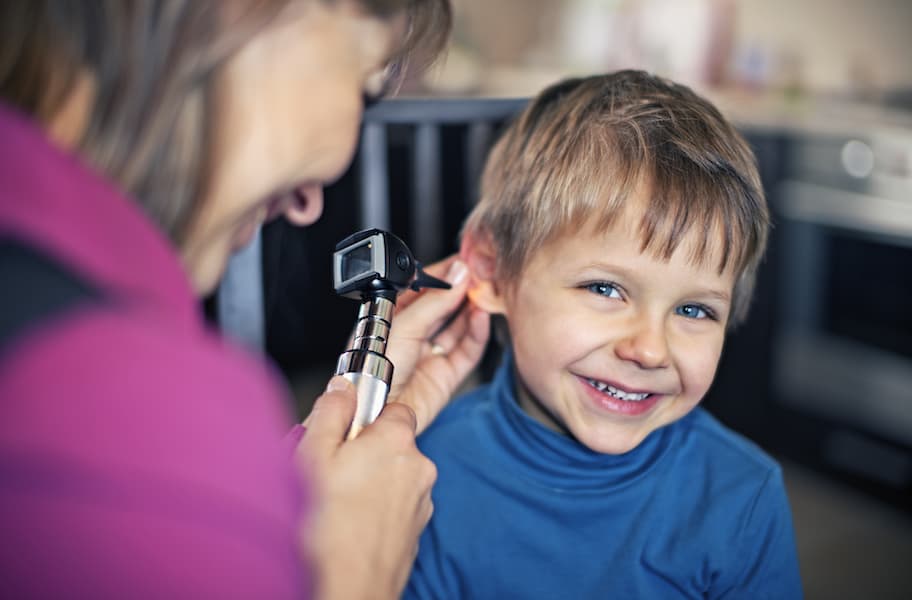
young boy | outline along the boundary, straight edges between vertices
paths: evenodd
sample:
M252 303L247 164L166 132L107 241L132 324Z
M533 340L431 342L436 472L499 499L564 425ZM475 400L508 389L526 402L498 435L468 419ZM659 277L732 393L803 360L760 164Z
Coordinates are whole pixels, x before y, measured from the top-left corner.
M505 318L511 343L494 382L454 401L419 439L420 447L438 466L434 515L422 538L406 598L767 598L786 599L802 597L790 512L779 466L754 445L728 430L697 405L712 383L727 329L744 319L770 222L753 155L743 139L710 104L685 87L640 72L626 71L610 75L568 80L545 90L519 117L493 149L484 174L481 199L464 228L462 254L475 278L472 299L479 307Z

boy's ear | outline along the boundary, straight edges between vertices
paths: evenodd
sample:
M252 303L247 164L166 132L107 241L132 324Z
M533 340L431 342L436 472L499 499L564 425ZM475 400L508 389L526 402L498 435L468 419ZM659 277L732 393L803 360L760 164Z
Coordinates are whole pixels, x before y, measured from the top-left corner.
M467 264L471 278L468 293L470 300L479 308L491 314L504 314L505 308L502 283L495 278L497 260L497 256L495 247L491 240L490 235L485 232L465 232L462 238L460 253L460 258Z

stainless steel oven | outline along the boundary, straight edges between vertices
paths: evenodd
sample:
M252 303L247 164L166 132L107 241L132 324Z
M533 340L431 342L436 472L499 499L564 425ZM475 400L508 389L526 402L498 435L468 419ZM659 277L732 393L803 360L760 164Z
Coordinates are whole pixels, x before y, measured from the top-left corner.
M854 474L908 495L912 487L912 130L893 129L856 135L834 134L796 137L789 145L783 176L775 195L777 293L773 323L771 372L774 403L825 425L816 441L820 460L835 469Z

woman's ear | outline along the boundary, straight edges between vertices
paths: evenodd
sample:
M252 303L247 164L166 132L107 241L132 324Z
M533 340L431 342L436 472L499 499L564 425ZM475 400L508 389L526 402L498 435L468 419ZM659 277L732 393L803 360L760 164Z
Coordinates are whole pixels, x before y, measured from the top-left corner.
M289 204L285 210L285 217L292 225L299 226L309 226L318 220L322 213L323 209L323 190L322 185L316 184L303 185L291 192L293 196L293 201Z
M496 249L488 233L484 232L466 232L462 238L460 253L460 258L467 264L471 278L469 286L468 296L475 306L491 314L505 314L504 289L503 283L498 281L495 275L496 271L497 259Z

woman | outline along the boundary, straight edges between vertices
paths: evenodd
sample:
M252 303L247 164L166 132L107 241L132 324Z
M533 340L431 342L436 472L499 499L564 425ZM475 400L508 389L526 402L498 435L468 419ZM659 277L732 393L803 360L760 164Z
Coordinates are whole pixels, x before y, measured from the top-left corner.
M479 357L488 331L484 315L465 310L431 347L429 336L462 301L466 287L464 266L454 261L437 267L454 288L405 298L389 348L396 367L394 402L356 440L342 443L355 406L352 388L341 378L333 378L308 418L296 468L279 441L288 424L283 393L273 373L205 329L194 298L214 290L232 250L244 245L260 223L281 214L300 226L313 223L322 213L322 186L341 175L353 155L364 95L380 92L384 74L419 47L439 51L450 25L448 0L188 0L77 2L44 1L0 3L0 273L5 289L0 308L0 551L0 596L173 597L396 597L405 581L420 531L430 516L434 468L415 448L414 435L429 422ZM310 485L301 487L297 470L305 471Z

